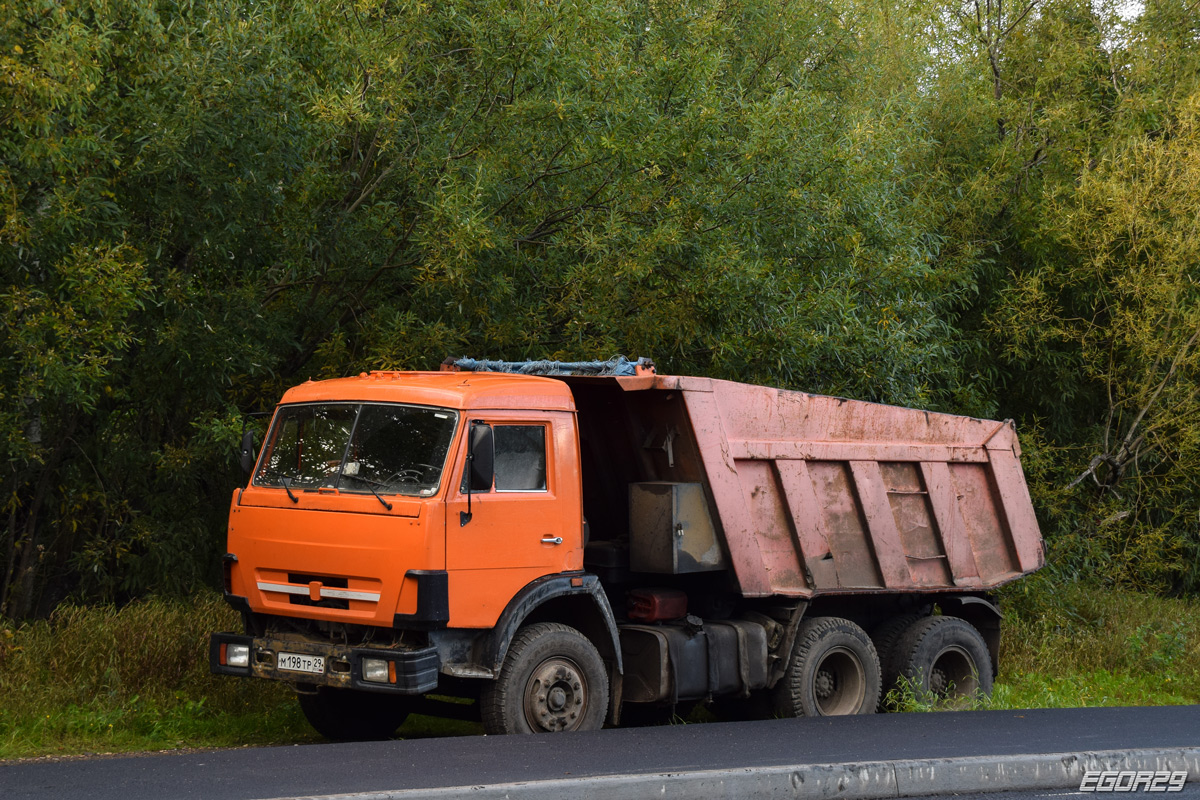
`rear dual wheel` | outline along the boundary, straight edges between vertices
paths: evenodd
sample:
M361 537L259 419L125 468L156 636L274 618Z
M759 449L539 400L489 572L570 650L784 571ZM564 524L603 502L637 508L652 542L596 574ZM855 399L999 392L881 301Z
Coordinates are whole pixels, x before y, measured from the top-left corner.
M991 694L994 678L990 655L987 646L978 630L964 619L948 616L935 616L920 619L908 626L896 642L892 660L896 676L907 683L920 702L930 702L942 708L962 707Z
M903 665L897 663L896 650L900 639L912 625L924 618L921 614L912 613L894 616L871 630L871 638L875 646L881 667L882 689L879 710L883 711L888 694L897 684L900 669Z
M857 625L849 620L833 617L819 617L802 622L798 628L791 661L786 672L772 692L776 712L782 716L826 716L874 713L879 701L881 682L879 660L870 637Z

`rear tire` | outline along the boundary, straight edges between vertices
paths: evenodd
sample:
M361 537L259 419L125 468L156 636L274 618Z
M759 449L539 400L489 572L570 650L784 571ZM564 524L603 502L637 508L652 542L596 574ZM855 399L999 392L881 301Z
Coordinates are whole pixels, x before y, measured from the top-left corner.
M855 623L842 618L824 617L804 621L799 625L790 663L783 677L772 692L776 711L780 716L824 716L874 713L879 702L881 683L878 657L870 637Z
M921 619L909 627L897 642L895 655L900 677L906 678L920 702L931 702L939 707L950 708L967 706L977 699L991 695L994 679L990 654L981 634L967 621L956 617L938 616Z
M871 631L871 637L877 652L881 669L881 696L879 710L882 710L888 694L896 686L901 667L896 656L897 644L905 632L914 624L924 617L914 613L895 616L880 624Z
M482 717L485 731L490 734L535 733L601 729L608 710L609 692L607 672L603 661L593 644L576 629L557 623L536 623L521 629L511 644L498 677L484 688L481 698Z
M406 698L382 694L319 686L315 694L297 694L299 705L310 725L320 734L331 741L360 741L389 739L407 718Z

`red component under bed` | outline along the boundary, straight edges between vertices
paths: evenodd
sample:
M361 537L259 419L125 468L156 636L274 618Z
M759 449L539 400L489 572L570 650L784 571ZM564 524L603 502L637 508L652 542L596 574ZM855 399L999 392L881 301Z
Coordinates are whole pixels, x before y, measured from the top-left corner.
M642 622L666 621L680 619L687 615L687 596L684 591L670 589L651 588L647 589L634 589L628 593L628 615L630 619Z

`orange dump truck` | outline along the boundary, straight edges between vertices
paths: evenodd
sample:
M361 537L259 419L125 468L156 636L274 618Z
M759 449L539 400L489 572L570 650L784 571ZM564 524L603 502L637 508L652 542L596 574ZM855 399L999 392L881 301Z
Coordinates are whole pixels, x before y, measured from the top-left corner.
M997 664L1001 614L988 591L1042 566L1043 550L1011 424L702 378L658 375L649 362L502 364L461 359L436 372L383 372L302 384L283 395L259 454L250 436L243 438L243 462L253 477L232 496L225 563L225 597L243 616L244 633L214 633L209 654L213 672L289 682L312 726L331 739L388 737L412 711L476 715L492 733L575 730L672 713L678 705L710 700L739 714L823 715L873 712L887 688L903 676L916 691L951 699L990 691Z

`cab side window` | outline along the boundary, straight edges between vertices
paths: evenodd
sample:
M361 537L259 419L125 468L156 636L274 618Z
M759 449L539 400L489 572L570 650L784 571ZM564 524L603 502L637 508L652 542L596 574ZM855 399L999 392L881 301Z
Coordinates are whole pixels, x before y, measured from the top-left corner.
M547 468L546 427L541 425L495 425L493 429L494 443L494 489L498 492L547 491L546 472ZM465 470L461 490L466 493L469 470Z
M540 425L498 425L494 427L495 447L495 489L500 492L511 491L546 491L546 454L545 427Z

